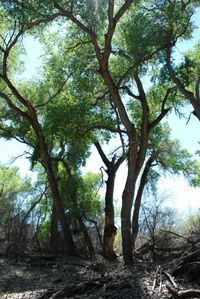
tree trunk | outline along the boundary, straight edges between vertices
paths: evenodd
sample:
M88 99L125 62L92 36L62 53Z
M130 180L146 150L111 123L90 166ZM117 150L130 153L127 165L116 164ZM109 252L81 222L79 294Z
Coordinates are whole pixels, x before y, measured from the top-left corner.
M120 158L116 161L115 162L116 158L117 157L113 156L111 161L110 162L97 141L95 145L102 160L107 168L106 171L108 178L106 182L105 206L105 222L104 227L103 248L103 252L105 257L108 258L115 259L116 255L114 251L114 243L117 230L116 225L115 227L114 210L113 199L116 173L119 167L125 159L125 153L122 154Z
M123 251L124 261L127 265L133 263L132 248L131 228L131 214L132 204L133 200L132 200L134 192L135 185L133 181L129 178L126 183L125 189L124 189L122 197L121 221L122 239L122 247Z
M84 222L80 216L78 216L78 219L79 225L84 237L86 245L89 251L90 257L93 257L95 252L92 242L87 229Z
M93 256L95 251L90 237L88 233L88 231L82 218L80 214L76 196L76 190L73 191L71 195L71 201L73 205L73 208L76 210L77 214L77 219L79 223L80 228L82 233L83 234L86 245L88 248L90 256L91 257ZM70 174L72 180L72 176L70 172Z
M132 249L131 229L131 212L132 204L130 192L131 192L132 185L129 181L129 184L126 184L126 186L123 192L122 199L121 219L121 225L122 243L123 255L125 264L132 264L133 262Z
M51 229L50 242L50 247L51 253L56 254L59 252L59 244L58 227L58 222L56 209L54 201L52 204L51 225Z
M116 258L116 255L114 251L114 243L117 230L116 226L114 224L114 214L113 195L114 191L115 177L116 171L111 170L107 169L108 178L106 182L106 186L105 205L105 218L104 233L103 242L104 256L107 258Z
M138 233L139 227L139 215L141 204L142 197L145 185L146 185L148 173L151 166L151 164L153 161L153 156L151 156L148 160L145 166L145 168L142 175L139 187L136 198L135 198L133 214L132 219L132 241L133 251L135 248L135 244Z
M127 178L124 190L122 196L121 222L122 238L122 245L124 260L125 264L132 264L133 262L132 240L131 227L131 212L132 208L135 189L136 180L139 172L137 168L136 161L137 154L136 153L136 147L134 141L129 139L129 143L128 164L128 171Z
M77 213L77 219L79 223L80 228L85 240L86 246L87 246L91 257L94 255L95 251L90 237L88 233L88 231L82 218L80 214L80 211L77 200L77 188L75 184L73 187L74 190L71 191L71 196L70 194L72 204L74 209ZM70 168L66 161L65 161L61 159L61 161L63 164L65 168L67 175L68 175L72 185L74 184L74 179Z
M76 254L73 240L70 228L68 217L65 213L63 204L61 199L56 180L51 159L49 155L47 145L46 145L44 137L41 131L37 130L39 131L38 138L38 140L41 152L42 160L47 173L47 176L49 185L51 192L52 198L55 205L56 210L58 219L59 219L61 225L65 243L66 247L66 251L67 255L72 255Z

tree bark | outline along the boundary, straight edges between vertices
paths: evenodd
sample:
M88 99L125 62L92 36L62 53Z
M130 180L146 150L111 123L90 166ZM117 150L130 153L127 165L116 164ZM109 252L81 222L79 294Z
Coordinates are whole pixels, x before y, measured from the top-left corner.
M37 113L31 102L27 100L19 93L15 87L8 78L6 72L3 79L16 99L17 99L22 106L26 108L27 112L25 112L18 108L18 106L13 103L9 97L5 94L0 92L0 96L2 96L5 100L12 111L17 114L30 124L33 129L38 140L39 152L40 150L42 164L46 171L48 183L50 188L52 200L55 204L59 221L61 225L67 250L67 254L72 255L70 254L75 254L75 249L71 233L67 215L65 213L63 204L61 200L59 190L57 184L56 178L54 172L52 163L51 158L49 154L49 150L45 140L42 129L38 120Z
M122 196L121 222L122 238L122 245L124 258L124 262L127 264L132 264L133 262L132 248L131 227L131 212L133 203L133 199L135 190L135 186L137 177L137 172L136 157L137 157L135 145L132 139L131 141L129 137L129 143L128 164L128 171L127 178L124 190Z
M117 231L117 229L114 222L114 214L113 195L114 191L115 177L116 171L112 171L111 169L107 169L108 178L106 182L105 206L105 220L104 231L103 242L104 256L108 258L116 258L116 255L114 251L114 244L115 238Z
M70 228L68 217L65 213L64 208L60 195L58 188L56 178L53 169L53 167L51 159L49 155L47 145L46 145L44 137L42 133L39 129L39 124L37 124L38 130L34 130L38 133L38 140L42 158L43 163L46 170L50 189L51 191L52 198L56 208L57 215L61 225L64 238L66 246L66 252L68 255L72 255L76 254L75 248Z
M135 244L138 233L139 227L139 216L141 204L142 197L145 185L146 185L148 173L151 166L151 164L153 161L153 156L150 156L146 163L141 179L139 187L137 193L134 204L134 207L132 219L132 242L133 250L135 250Z
M52 204L51 225L51 229L50 242L50 247L51 253L56 254L59 252L59 244L58 227L58 221L56 209L54 201Z
M95 145L100 155L102 160L107 168L106 170L105 170L108 176L106 183L105 205L105 210L104 208L105 214L104 232L103 241L103 253L105 257L111 259L116 258L116 255L114 251L114 247L115 237L117 233L117 228L115 225L115 221L114 217L115 217L113 201L114 191L116 173L120 165L121 165L125 158L125 154L121 154L123 155L115 162L115 156L113 157L111 161L109 161L98 142L96 142Z

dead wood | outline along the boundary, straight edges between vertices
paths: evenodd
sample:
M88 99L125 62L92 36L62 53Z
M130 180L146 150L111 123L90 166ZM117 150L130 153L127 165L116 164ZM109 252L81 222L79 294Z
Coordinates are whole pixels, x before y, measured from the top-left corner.
M199 279L200 275L200 249L190 253L187 252L182 255L174 264L172 274L175 275L181 275L190 277L192 280L196 280Z
M135 250L134 255L137 257L142 257L150 251L151 251L153 247L152 242L152 240L150 240L146 242L136 249Z
M166 286L168 290L173 296L175 298L181 299L184 298L200 298L200 290L190 289L182 291L177 291L177 290L173 288L168 285L166 285Z
M164 271L163 270L163 274L165 274L165 275L171 283L176 290L178 290L178 287L173 278L172 275L171 276L168 272Z
M76 295L81 295L89 291L90 292L97 291L100 289L107 283L112 279L110 278L102 278L98 279L95 279L83 282L84 283L79 283L78 285L72 284L66 287L56 290L51 289L46 292L40 297L38 298L40 299L44 299L48 298L52 299L65 298L72 297Z
M166 233L167 234L171 234L179 238L181 238L185 240L189 243L193 245L193 244L197 243L196 242L188 238L186 238L186 237L181 235L176 232L175 232L168 230L160 229L160 231Z

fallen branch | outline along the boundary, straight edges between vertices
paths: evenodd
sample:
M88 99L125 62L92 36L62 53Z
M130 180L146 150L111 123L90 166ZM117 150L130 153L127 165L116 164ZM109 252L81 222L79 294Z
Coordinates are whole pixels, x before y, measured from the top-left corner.
M163 272L168 279L176 290L178 290L178 287L173 278L168 272L164 271Z
M173 296L173 297L178 299L187 298L200 298L200 290L190 289L182 291L177 291L176 289L172 288L168 285L166 285L166 286L168 290Z
M112 279L110 278L101 278L99 279L95 279L87 281L84 282L77 285L70 285L68 286L57 290L53 289L47 290L39 299L49 298L52 299L64 298L73 297L76 295L81 295L87 292L96 291L100 289L107 283Z

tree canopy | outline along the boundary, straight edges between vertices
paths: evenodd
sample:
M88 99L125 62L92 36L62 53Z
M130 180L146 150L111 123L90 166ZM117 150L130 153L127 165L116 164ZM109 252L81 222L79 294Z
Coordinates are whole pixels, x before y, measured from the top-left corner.
M122 197L121 222L123 255L126 263L132 263L134 236L137 232L139 210L144 189L148 181L153 184L162 172L170 171L176 174L184 173L193 185L199 186L198 164L187 151L181 148L178 141L170 139L168 127L162 121L174 108L178 109L189 101L193 105L195 117L199 118L199 43L190 53L186 53L183 61L177 65L173 60L174 48L178 42L190 38L193 30L192 17L199 5L199 1L193 0L185 2L181 0L167 1L88 1L26 1L10 0L0 2L0 12L2 21L0 27L0 132L2 138L10 139L14 138L27 145L32 168L43 167L50 191L52 220L52 235L58 232L58 221L61 225L68 254L75 254L75 247L71 231L72 217L77 218L91 255L93 251L86 226L87 209L91 217L93 207L96 213L101 210L98 201L91 190L97 188L97 180L91 175L87 178L81 178L81 166L85 164L90 154L91 145L95 144L106 167L108 178L106 188L110 198L105 199L105 219L108 215L106 203L110 205L110 224L114 225L113 196L114 178L121 163L126 159L128 171ZM42 64L38 76L30 80L20 80L20 74L23 70L23 40L31 35L39 41L43 48ZM116 147L110 161L100 146L104 143L109 144L115 140ZM112 179L112 184L107 184Z

